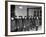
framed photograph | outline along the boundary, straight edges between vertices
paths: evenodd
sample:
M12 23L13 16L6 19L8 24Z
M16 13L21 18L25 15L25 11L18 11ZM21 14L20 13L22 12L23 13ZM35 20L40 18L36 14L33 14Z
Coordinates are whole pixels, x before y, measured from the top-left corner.
M9 36L12 35L10 36L16 35L14 36L23 35L34 35L41 34L45 34L45 3L37 2L31 2L17 1L6 1L5 4L5 33L6 37L8 34Z

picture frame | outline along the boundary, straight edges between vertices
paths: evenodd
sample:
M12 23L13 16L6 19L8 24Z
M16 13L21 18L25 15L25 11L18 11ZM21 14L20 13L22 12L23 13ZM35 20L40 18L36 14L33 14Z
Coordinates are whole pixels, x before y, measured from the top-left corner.
M37 2L31 2L19 1L5 1L5 36L17 36L30 35L36 35L45 34L45 3ZM12 30L11 25L11 14L12 10L11 5L19 6L24 6L25 9L25 6L32 6L31 8L35 9L33 8L34 6L40 8L41 8L41 13L42 11L41 15L42 13L41 17L42 21L42 25L41 29L43 30L39 31L35 31L31 32L33 31L21 32L15 32L13 31L12 33L11 28ZM26 12L30 12L29 9L30 11L30 7L26 10L28 11ZM28 13L27 13L27 17L28 17ZM21 8L23 7L19 7ZM15 8L15 7L14 6L14 8ZM16 6L16 8L17 8L17 7ZM14 12L14 9L13 10ZM26 14L26 13L25 12L25 14ZM33 15L33 14L32 13L32 15ZM27 19L28 19L29 18L27 18Z

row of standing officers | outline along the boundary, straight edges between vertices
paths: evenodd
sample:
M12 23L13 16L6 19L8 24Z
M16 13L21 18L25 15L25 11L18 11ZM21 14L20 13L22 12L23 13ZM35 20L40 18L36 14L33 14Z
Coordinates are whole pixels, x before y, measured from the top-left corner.
M11 27L12 27L11 31L16 31L14 32L21 31L28 31L33 30L33 29L37 31L38 30L39 22L39 17L35 17L31 16L30 18L30 15L28 19L26 16L24 18L21 16L20 15L18 19L17 16L11 18L12 23L10 24L12 24ZM14 22L13 23L13 21L14 21Z

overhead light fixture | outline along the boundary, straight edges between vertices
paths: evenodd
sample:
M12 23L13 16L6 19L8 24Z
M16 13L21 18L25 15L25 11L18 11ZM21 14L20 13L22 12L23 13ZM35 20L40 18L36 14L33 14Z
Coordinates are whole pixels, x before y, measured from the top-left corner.
M23 7L21 6L18 8L23 9Z

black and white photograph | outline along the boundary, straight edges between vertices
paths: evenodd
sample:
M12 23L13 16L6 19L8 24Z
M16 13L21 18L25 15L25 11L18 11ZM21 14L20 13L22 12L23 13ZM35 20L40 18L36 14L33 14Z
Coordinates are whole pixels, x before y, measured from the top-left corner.
M44 33L44 4L36 3L32 3L24 2L26 3L22 2L8 2L8 6L7 4L8 10L8 26L7 24L8 28L8 35L20 35L27 34L31 34Z
M41 11L42 8L41 7L33 6L29 6L25 5L27 6L23 5L11 5L11 32L15 32L24 31L36 31L41 30L42 20L42 9Z

